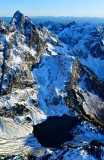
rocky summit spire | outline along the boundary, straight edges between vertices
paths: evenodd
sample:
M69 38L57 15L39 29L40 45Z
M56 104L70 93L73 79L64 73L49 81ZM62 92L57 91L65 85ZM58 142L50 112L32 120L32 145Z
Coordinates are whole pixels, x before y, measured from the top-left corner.
M32 23L32 22L29 17L25 16L18 10L14 13L13 19L12 17L12 20L15 19L15 21L19 22L21 20L22 22L23 19L28 21Z
M16 11L10 23L12 26L14 25L18 31L19 30L21 29L21 25L23 22L24 16L20 11Z
M35 28L35 27L29 17L23 15L19 10L16 11L11 21L11 23L10 23L12 26L15 26L17 31L21 31L25 27L25 28L28 28L28 27L31 28L32 27ZM29 26L27 27L27 26Z
M14 14L15 15L22 14L18 9Z
M23 15L19 10L15 12L13 17L12 20L15 19L16 21L20 21L22 19Z

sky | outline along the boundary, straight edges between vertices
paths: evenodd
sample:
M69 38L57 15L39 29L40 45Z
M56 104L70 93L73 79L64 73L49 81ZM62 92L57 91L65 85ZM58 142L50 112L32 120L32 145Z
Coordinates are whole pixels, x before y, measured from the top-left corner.
M104 17L104 0L0 0L0 17L3 16L13 16L13 15L17 10L21 11L24 15L29 16L67 16L84 17Z

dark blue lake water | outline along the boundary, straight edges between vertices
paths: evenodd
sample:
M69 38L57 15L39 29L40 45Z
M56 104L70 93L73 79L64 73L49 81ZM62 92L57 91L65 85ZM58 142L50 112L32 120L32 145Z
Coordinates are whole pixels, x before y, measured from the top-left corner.
M81 121L82 120L80 120L76 117L71 117L67 115L63 115L62 117L50 117L44 122L35 126L34 127L33 134L34 132L35 138L36 136L38 140L43 146L48 147L58 147L65 142L70 141L73 139L73 136L71 132L73 128L77 126Z

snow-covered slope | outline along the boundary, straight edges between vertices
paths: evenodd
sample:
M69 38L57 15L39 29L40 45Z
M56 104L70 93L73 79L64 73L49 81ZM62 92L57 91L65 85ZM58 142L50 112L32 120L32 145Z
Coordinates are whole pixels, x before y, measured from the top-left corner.
M104 120L103 116L104 110L104 102L103 104L104 96L103 92L104 86L103 80L104 76L103 69L104 65L103 56L103 47L101 34L103 29L92 25L81 25L79 26L74 23L66 26L58 25L55 30L60 30L58 36L47 29L54 31L47 23L48 29L41 25L36 28L29 18L24 16L19 10L14 15L10 24L6 25L4 22L0 22L0 157L12 157L17 156L13 159L22 159L25 155L28 160L30 155L35 158L60 159L68 159L72 158L72 160L77 159L96 159L97 156L94 157L94 153L98 153L96 151L90 155L88 148L92 146L93 141L97 141L93 146L101 151L100 158L104 157L103 151L104 145L103 126ZM63 145L61 149L44 148L33 135L33 127L38 124L41 123L51 116L61 116L64 114L81 118L81 124L73 129L72 133L74 136L73 140ZM96 128L100 126L100 131ZM98 146L98 142L102 144Z
M103 34L102 27L101 27L97 25L84 24L82 25L74 24L69 26L68 26L63 29L58 35L59 38L69 46L71 55L72 55L79 59L81 63L91 69L100 79L104 80L103 67L104 69L104 52L103 47L104 49L103 42Z
M73 62L73 58L69 56L65 55L58 55L58 53L53 51L55 49L53 48L52 50L52 45L50 44L48 44L49 49L51 53L49 54L47 53L43 54L40 60L40 62L33 70L33 74L37 84L38 88L38 92L39 108L43 110L46 115L51 116L57 115L61 115L68 112L69 110L66 106L64 99L67 93L65 91L65 83L70 81L70 75L72 70Z

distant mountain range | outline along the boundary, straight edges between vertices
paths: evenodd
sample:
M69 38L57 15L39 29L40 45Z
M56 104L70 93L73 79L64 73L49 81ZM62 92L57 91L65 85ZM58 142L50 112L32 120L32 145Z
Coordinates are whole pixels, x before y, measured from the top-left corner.
M61 17L63 16L59 17L47 16L33 16L35 17L30 17L33 23L37 24L46 22L47 21L51 21L59 23L63 23L66 24L71 22L74 21L77 23L91 23L95 24L98 23L99 24L104 23L104 18L92 17ZM8 23L11 21L12 17L0 17L0 19Z

